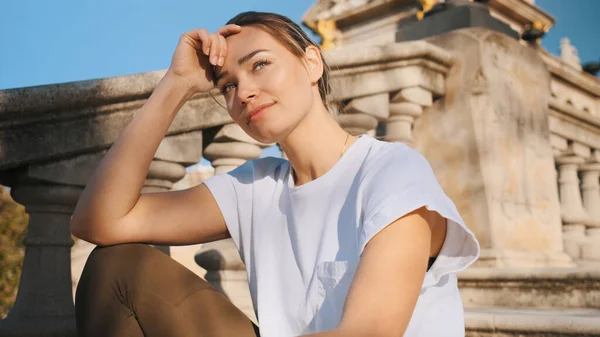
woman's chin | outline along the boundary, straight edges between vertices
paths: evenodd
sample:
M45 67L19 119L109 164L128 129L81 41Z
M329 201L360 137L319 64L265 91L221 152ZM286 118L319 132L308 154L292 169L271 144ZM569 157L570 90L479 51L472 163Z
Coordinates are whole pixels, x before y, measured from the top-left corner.
M285 132L281 128L273 127L262 124L260 130L253 130L252 134L249 134L252 138L261 143L266 144L272 144L280 142L281 140L285 138Z

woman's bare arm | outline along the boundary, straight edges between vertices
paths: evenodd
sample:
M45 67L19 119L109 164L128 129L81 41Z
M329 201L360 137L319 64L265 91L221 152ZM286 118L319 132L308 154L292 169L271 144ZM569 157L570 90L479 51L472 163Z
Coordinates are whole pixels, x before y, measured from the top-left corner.
M369 336L378 337L403 336L408 326L418 299L427 268L428 257L439 253L444 241L446 229L446 221L440 214L422 207L396 220L373 237L365 247L346 299L340 324L335 330L302 336L309 337L348 337Z
M71 220L71 230L74 235L95 244L108 245L129 242L145 242L165 244L185 244L212 240L225 237L227 232L223 218L210 191L203 185L182 191L141 194L141 190L153 158L159 145L180 108L194 93L210 90L213 86L208 57L224 55L226 47L219 48L219 43L224 40L202 29L183 34L175 51L171 66L150 97L122 133L105 156L92 176L79 199ZM224 35L239 32L239 26L222 27L218 33Z

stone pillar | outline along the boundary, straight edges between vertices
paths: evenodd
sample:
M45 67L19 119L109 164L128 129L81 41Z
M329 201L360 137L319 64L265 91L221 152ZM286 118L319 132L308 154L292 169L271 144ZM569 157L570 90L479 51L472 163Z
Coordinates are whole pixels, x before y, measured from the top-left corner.
M236 123L224 125L214 138L213 142L208 145L204 152L204 156L207 160L211 161L212 165L215 169L215 175L228 172L242 164L248 160L260 157L261 153L261 146L266 147L262 144L249 137Z
M432 105L433 97L431 92L419 87L411 87L403 89L399 92L391 97L390 110L390 116L386 122L386 132L384 137L386 141L401 142L413 146L413 136L412 132L414 120L423 114L423 107L428 107Z
M585 233L581 247L581 256L584 262L591 262L600 263L600 184L599 180L600 176L600 163L583 164L580 168L582 172L582 187L583 205L589 217L589 221L586 226Z
M196 263L207 271L205 275L205 280L219 291L229 298L233 303L253 321L257 323L251 297L248 286L248 280L245 266L240 258L239 253L231 239L227 239L210 243L203 245L200 251L195 257Z
M580 170L582 171L582 182L581 186L583 207L589 218L588 224L600 225L600 184L599 180L600 176L600 163L592 163L580 166Z
M548 121L551 75L535 49L521 45L517 40L498 32L483 28L464 28L429 38L428 42L438 45L453 54L455 63L446 80L446 92L413 124L414 145L429 161L442 187L454 202L465 221L478 238L482 248L482 256L476 264L497 267L541 267L574 265L569 256L564 253L561 215L556 180L554 157L551 145Z
M563 224L563 239L565 252L576 261L581 259L581 247L585 239L585 224L589 222L589 218L583 206L578 175L578 169L580 165L584 163L584 159L576 156L564 156L557 159L559 174L558 183L559 181L559 192L561 207L561 213ZM587 175L589 184L589 179L593 173Z
M584 263L591 262L595 264L596 266L600 264L600 227L596 226L587 227L584 239L584 242L581 248L581 252Z
M19 287L15 303L5 319L0 322L0 336L8 337L17 336L77 336L76 332L73 301L71 290L70 250L73 243L69 228L70 217L82 188L59 184L52 184L33 179L24 175L19 183L11 186L11 196L17 202L24 205L29 216L28 232L24 241L25 253Z
M389 98L387 93L368 96L353 99L344 107L344 113L338 116L338 122L346 131L354 135L367 134L375 137L378 121L386 120L389 115Z
M566 157L559 157L557 161L559 168L559 175L558 179L559 183L559 190L562 219L565 224L584 224L590 221L583 206L580 188L580 182L578 176L578 169L580 165L584 163L584 159L576 156L568 156Z
M206 279L210 284L229 298L239 309L256 322L248 286L246 270L233 241L228 239L208 243L203 245L201 251L196 256L196 262L203 268L207 270ZM204 157L211 162L216 174L222 174L230 171L248 160L260 157L262 148L270 145L259 143L250 137L235 123L224 125L216 135L212 143L207 146L204 152Z

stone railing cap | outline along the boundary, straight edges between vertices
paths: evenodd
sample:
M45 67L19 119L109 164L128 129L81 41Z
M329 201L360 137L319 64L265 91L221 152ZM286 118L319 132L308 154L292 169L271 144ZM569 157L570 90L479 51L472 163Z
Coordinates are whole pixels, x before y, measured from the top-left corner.
M333 69L389 62L422 58L428 59L449 68L453 63L453 57L451 53L442 48L425 41L420 40L418 41L401 42L384 45L366 46L349 46L336 49L330 51L325 54L325 58L330 61L330 64Z

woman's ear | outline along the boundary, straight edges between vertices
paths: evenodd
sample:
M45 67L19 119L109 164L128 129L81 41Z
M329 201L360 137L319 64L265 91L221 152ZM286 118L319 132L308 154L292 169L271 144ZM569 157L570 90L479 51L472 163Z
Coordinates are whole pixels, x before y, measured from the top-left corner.
M308 72L311 82L316 83L320 80L323 74L323 62L321 56L320 50L316 46L310 45L305 49L305 58Z

